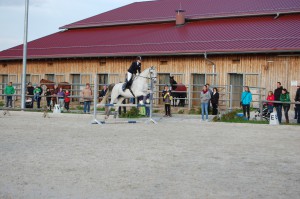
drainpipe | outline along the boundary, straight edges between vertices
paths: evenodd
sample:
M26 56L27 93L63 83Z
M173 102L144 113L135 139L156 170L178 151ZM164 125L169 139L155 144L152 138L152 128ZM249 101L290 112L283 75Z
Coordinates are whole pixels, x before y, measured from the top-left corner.
M211 63L213 68L212 69L213 72L212 85L215 86L215 73L216 67L215 63L211 60L207 58L207 54L205 51L204 56L205 60Z

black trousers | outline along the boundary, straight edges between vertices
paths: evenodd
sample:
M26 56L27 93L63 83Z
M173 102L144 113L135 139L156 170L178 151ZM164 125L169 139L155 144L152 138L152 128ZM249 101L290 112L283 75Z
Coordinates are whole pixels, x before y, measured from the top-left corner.
M242 105L243 107L243 114L245 118L246 116L246 112L247 114L247 118L250 119L250 105Z
M47 106L51 112L51 98L49 99L47 99Z
M287 122L289 122L289 119L288 112L290 108L290 106L283 106L284 113L286 121Z
M213 107L212 115L217 115L218 113L218 104L212 103L212 109Z
M171 116L171 108L170 104L165 104L165 115Z
M69 106L70 102L65 102L64 107L65 105L66 110L69 110Z
M297 123L300 124L300 105L296 105L297 117Z

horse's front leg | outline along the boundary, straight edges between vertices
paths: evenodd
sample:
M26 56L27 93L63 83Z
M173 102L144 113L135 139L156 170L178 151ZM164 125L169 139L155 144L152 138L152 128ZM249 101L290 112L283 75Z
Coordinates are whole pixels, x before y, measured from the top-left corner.
M106 121L109 117L111 111L111 107L106 108L108 109L105 108L105 119Z

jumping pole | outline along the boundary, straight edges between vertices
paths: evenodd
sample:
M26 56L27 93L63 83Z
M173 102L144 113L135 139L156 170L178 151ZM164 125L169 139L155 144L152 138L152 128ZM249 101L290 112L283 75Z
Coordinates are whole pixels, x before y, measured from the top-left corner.
M151 78L150 89L150 111L149 118L149 122L154 122L152 123L157 124L157 122L152 118L153 108L153 92L154 88L153 81Z

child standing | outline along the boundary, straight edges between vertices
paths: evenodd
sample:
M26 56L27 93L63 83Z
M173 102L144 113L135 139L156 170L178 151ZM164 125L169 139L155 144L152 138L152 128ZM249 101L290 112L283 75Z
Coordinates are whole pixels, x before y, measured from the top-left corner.
M69 99L70 94L69 90L66 90L65 93L65 100L64 98L65 106L66 109L69 113L69 111L70 97Z
M280 96L280 101L283 102L291 102L290 100L290 96L288 91L286 90L288 89L284 89L283 88L282 93ZM283 106L285 116L286 120L287 125L289 122L289 117L288 113L290 108L290 104L284 103Z
M11 108L12 106L12 96L15 92L15 90L13 86L12 87L12 82L8 82L10 83L5 87L5 91L4 92L6 96L6 107L7 107Z
M252 95L248 86L245 86L244 89L244 91L241 96L241 102L243 109L243 113L245 119L246 117L246 112L247 114L247 119L250 120L250 105L252 101Z
M41 92L41 88L37 86L35 86L34 91L34 101L38 101L38 100L40 97Z
M64 102L65 94L62 88L63 87L60 87L58 92L57 95L60 106L62 109L64 106Z
M163 117L167 117L167 116L171 117L171 110L170 106L171 108L170 104L172 100L172 95L171 97L170 91L167 91L164 96L163 99L164 97L165 107L165 116Z
M271 91L268 92L267 101L274 101L275 98L273 92ZM271 113L273 112L274 104L270 102L267 103L268 108L268 112Z

